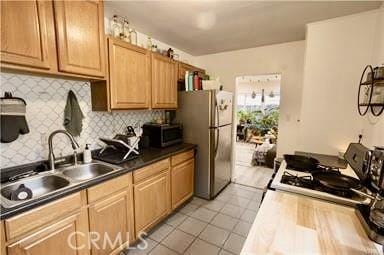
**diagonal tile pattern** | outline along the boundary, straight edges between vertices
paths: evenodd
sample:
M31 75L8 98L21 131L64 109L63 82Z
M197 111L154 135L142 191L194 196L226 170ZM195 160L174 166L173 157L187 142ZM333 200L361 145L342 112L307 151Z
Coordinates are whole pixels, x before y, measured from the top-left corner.
M209 201L198 198L194 198L162 223L149 235L150 245L144 250L132 249L125 252L126 255L139 254L170 254L174 255L178 254L205 255L229 255L240 254L243 245L252 225L253 220L257 213L260 204L263 191L259 189L249 187L237 184L230 184L215 200Z

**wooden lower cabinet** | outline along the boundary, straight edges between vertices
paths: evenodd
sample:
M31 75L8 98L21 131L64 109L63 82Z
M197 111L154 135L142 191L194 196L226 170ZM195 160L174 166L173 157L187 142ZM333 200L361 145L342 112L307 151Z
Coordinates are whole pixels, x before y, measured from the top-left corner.
M118 192L98 202L96 202L89 207L89 218L91 246L91 255L105 255L118 253L125 246L129 244L129 241L134 239L133 222L132 200L129 188Z
M183 203L193 195L194 173L194 151L188 151L157 162L130 173L120 176L77 193L72 194L58 200L5 220L1 222L1 255L115 255L139 237L141 232L149 230L171 213L171 211Z
M194 191L194 169L195 167L194 160L193 158L171 168L171 184L172 190L171 194L172 198L172 209L176 208L191 197Z
M24 237L20 240L7 246L7 254L12 255L85 255L89 254L87 238L88 232L88 218L86 209L83 209L78 212L52 224L49 225L42 229Z
M0 254L5 255L6 255L6 247L5 243L6 241L5 234L4 223L5 222L1 221L0 228Z
M135 226L136 236L138 236L141 231L146 231L155 225L159 221L170 213L171 208L170 183L170 173L169 169L162 172L134 185L134 197L135 219Z

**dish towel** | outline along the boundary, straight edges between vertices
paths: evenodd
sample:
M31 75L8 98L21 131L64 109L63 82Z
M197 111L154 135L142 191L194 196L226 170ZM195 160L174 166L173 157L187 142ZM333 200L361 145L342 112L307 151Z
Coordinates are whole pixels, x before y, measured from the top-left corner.
M76 96L72 90L71 89L68 93L66 105L64 111L64 126L66 130L74 136L79 136L82 131L82 122L84 118L84 116L79 104Z

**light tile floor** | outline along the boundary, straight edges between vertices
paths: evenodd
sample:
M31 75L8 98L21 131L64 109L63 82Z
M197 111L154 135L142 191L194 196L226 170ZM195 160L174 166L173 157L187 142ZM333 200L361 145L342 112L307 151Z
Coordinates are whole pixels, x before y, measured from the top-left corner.
M252 156L255 149L255 145L253 144L241 142L237 142L235 146L236 150L236 160L234 169L232 175L232 181L236 183L250 186L262 189L266 187L273 173L273 169L268 168L264 166L251 166Z
M163 255L178 255L182 254L203 255L230 255L239 254L260 206L263 191L259 189L232 183L214 200L210 201L204 200L199 198L195 198L157 226L147 237L148 246L145 250L137 249L138 244L143 248L143 243L137 244L129 250L124 253L128 255L140 255L144 254Z

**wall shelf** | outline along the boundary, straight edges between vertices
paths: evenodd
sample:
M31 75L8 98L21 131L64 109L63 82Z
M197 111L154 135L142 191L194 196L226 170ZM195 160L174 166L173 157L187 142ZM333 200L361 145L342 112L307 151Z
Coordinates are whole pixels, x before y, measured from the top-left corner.
M357 105L359 114L362 116L366 115L369 109L374 116L378 116L382 114L384 110L384 102L380 103L373 103L372 100L374 89L378 87L384 87L384 79L373 79L374 73L374 69L371 65L367 65L362 73L359 85L358 96L358 101ZM370 73L371 79L367 78Z

